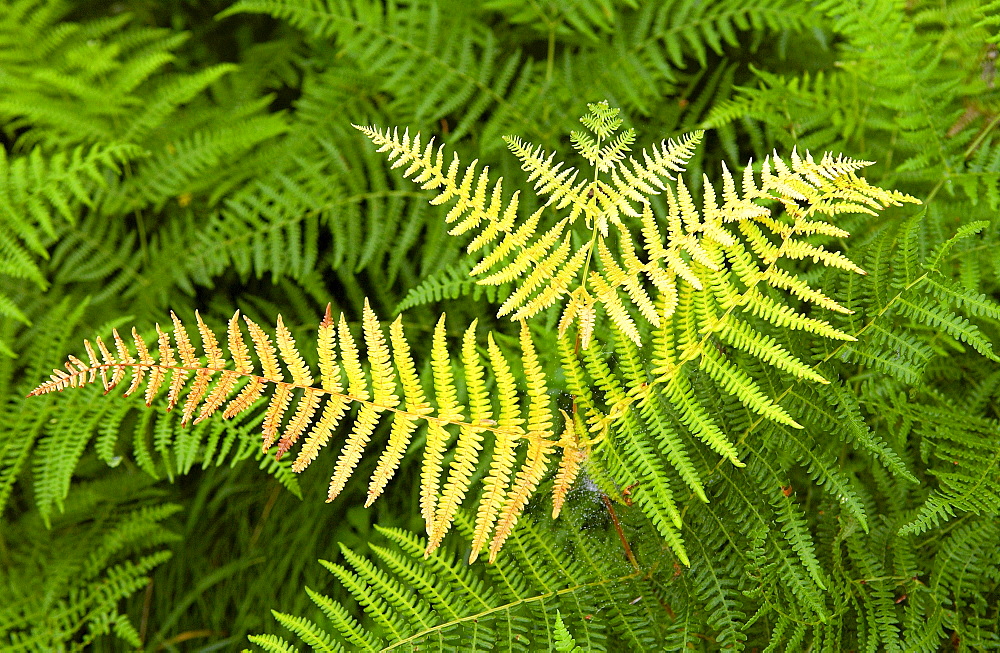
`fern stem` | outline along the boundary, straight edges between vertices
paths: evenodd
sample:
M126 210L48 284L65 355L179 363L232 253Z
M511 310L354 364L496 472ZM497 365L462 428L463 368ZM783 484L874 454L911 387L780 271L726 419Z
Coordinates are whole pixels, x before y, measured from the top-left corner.
M611 501L607 495L602 493L601 497L611 517L613 525L625 552L626 556L630 563L638 573L640 570L638 563L632 551L628 541L623 532L618 518Z
M1000 122L1000 115L996 115L991 121L981 132L966 150L963 154L963 159L968 159L978 148L986 137Z
M589 267L593 257L594 245L596 241L598 230L597 218L595 218L591 228L591 237L589 246L587 256L581 271L582 288L587 289ZM598 192L597 182L599 181L599 168L595 164L594 169L594 174L592 184L592 191L594 195L590 200L596 206L597 200L596 195ZM595 138L598 150L603 140L600 136L595 134Z

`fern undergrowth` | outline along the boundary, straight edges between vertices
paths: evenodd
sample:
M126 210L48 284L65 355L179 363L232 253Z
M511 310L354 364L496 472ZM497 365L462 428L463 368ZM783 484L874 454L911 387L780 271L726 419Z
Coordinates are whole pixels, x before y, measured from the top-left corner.
M213 0L203 3L0 0L0 419L7 427L0 449L0 647L4 650L635 651L651 650L978 651L1000 649L1000 221L999 3L877 0L577 0Z

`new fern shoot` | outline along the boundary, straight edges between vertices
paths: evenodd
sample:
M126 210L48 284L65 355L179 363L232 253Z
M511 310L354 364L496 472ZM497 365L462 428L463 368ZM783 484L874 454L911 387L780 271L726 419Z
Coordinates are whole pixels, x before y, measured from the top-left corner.
M430 204L451 206L445 216L453 235L471 234L472 277L479 283L511 288L497 312L519 323L519 352L505 352L491 333L481 340L472 322L457 345L447 342L444 314L433 331L429 380L421 380L399 317L385 330L366 301L361 326L362 348L343 315L334 321L329 305L317 331L319 378L304 361L289 329L278 315L273 336L239 312L228 323L225 353L214 331L195 313L200 347L196 347L181 319L171 314L172 331L157 330L152 346L134 328L127 340L114 330L111 344L85 342L86 360L73 356L31 395L101 382L106 392L127 381L126 395L143 391L147 405L165 388L167 409L179 408L184 423L264 409L262 447L282 457L300 443L292 470L304 471L344 424L346 432L327 497L332 502L354 472L382 420L390 425L367 491L370 506L395 473L418 427L427 431L421 466L420 507L428 537L425 555L440 547L478 473L483 479L472 537L470 562L485 550L493 561L539 486L554 467L553 513L557 515L584 461L598 472L635 485L632 497L682 562L688 563L675 487L668 481L667 466L700 499L709 500L682 433L692 434L723 459L742 467L740 444L720 426L713 407L696 388L711 384L759 418L792 428L802 427L762 382L761 367L800 380L826 384L816 365L785 347L780 332L792 329L843 342L856 339L823 318L822 311L852 312L796 273L810 264L862 275L865 271L828 244L849 234L833 222L840 213L868 213L917 199L870 185L856 173L871 163L828 154L818 159L792 151L787 162L774 153L756 169L751 161L737 177L723 166L719 191L706 176L698 202L680 174L704 135L697 132L632 153L636 135L607 103L597 103L581 120L587 131L573 132L570 143L591 169L582 172L514 136L505 140L545 203L527 216L519 209L519 191L505 197L503 183L475 161L463 166L456 155L417 134L357 127L422 189L437 191ZM558 309L558 347L571 403L555 405L527 320ZM753 356L760 366L747 369L731 361L730 348ZM610 366L600 347L613 347L618 363Z

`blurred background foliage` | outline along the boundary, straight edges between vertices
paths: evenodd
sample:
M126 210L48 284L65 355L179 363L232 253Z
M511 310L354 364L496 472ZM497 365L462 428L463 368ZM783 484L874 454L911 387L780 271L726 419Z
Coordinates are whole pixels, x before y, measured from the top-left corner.
M0 424L0 648L7 650L234 650L256 632L291 637L269 610L323 620L305 585L346 604L352 617L373 625L318 559L347 563L420 530L415 464L405 465L383 499L364 510L365 473L358 473L335 504L322 502L334 457L323 456L302 476L260 454L254 419L181 429L173 415L141 409L138 399L101 401L95 389L25 400L24 395L85 338L133 323L146 335L172 311L221 325L237 308L261 324L281 313L305 352L327 301L356 321L366 295L383 318L406 306L410 333L429 333L437 314L513 333L493 316L495 304L465 279L461 249L423 193L393 172L350 123L406 126L447 141L467 162L477 158L515 184L523 179L500 139L509 133L562 154L587 102L608 100L637 132L639 147L701 127L710 130L686 177L698 192L702 176L791 149L839 152L878 163L866 173L870 182L916 195L926 205L879 218L844 217L853 238L844 251L878 278L872 290L840 287L861 320L886 306L881 295L906 282L898 260L925 260L964 225L985 221L976 234L950 245L941 270L965 290L997 298L1000 101L997 89L1000 4L969 0L358 0L124 1L0 0ZM570 640L593 650L773 647L790 650L979 650L998 647L999 368L930 320L901 314L896 323L911 329L830 363L851 393L829 400L837 417L885 439L921 484L912 484L837 442L826 446L872 521L870 534L843 530L836 493L796 456L774 463L800 511L789 517L815 544L835 610L816 618L767 548L783 530L740 532L741 513L719 489L718 512L690 512L691 528L704 532L690 570L676 567L641 514L619 503L618 517L647 569L631 577L613 523L595 486L584 479L563 522L553 524L538 505L509 566L547 560L532 538L565 547L546 564L572 560L581 583L610 588L575 607L578 615L596 616L593 630L546 605L503 617L517 636L495 646L539 650ZM997 319L966 305L987 338L996 343ZM754 483L723 469L713 484ZM499 583L480 562L472 573ZM257 642L283 651L275 637Z

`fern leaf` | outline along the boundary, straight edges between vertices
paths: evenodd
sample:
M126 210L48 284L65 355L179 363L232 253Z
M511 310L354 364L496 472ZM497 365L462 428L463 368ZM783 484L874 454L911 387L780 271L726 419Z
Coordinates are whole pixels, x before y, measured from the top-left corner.
M992 351L992 344L982 334L979 328L967 319L950 311L945 308L920 298L913 298L902 296L897 299L902 313L932 327L940 328L949 335L972 346L975 350L985 357L995 361L1000 361L999 357Z
M461 351L463 369L469 397L470 424L461 425L455 448L455 455L449 466L449 472L441 492L433 526L429 531L428 553L439 546L453 521L460 505L468 490L482 444L482 429L477 425L494 423L489 397L484 381L485 371L475 345L474 330L476 321L466 331L463 337Z
M488 351L491 364L497 378L497 393L499 400L499 410L496 422L502 431L497 433L494 445L493 463L484 483L483 497L480 503L472 545L470 561L474 561L480 549L485 545L488 535L493 531L502 505L505 501L515 457L517 441L508 435L508 431L519 432L521 422L515 379L508 363L490 334L488 341Z
M553 491L553 508L552 513L553 519L558 517L567 495L581 469L581 464L585 458L586 452L580 444L580 435L586 431L576 415L571 418L561 411L564 419L565 429L560 439L560 444L562 451Z
M718 332L719 338L728 344L741 349L767 363L801 378L827 385L827 380L802 361L793 356L780 346L775 339L754 329L747 322L731 319L725 321Z
M855 174L870 163L827 153L818 162L793 150L788 164L776 154L763 160L759 184L750 166L745 169L740 193L730 172L724 168L721 200L706 179L703 206L700 212L683 177L669 183L692 155L701 133L642 152L643 162L625 156L635 138L630 129L613 136L623 123L618 110L605 103L588 104L589 112L581 120L591 133L573 132L571 142L596 171L593 181L577 181L578 171L514 136L506 140L539 195L548 197L545 206L517 225L519 192L503 201L502 180L490 181L488 169L473 161L461 175L458 155L453 155L446 171L444 148L409 134L357 126L390 160L424 188L439 190L431 204L454 203L445 218L454 235L479 230L469 247L472 252L493 244L493 249L469 273L484 284L513 283L517 286L501 305L497 315L526 320L565 297L559 325L560 335L576 322L581 343L589 346L599 307L622 333L641 346L643 333L631 312L635 308L645 321L658 328L660 317L646 282L666 297L664 317L674 311L678 277L698 291L712 292L779 326L809 331L827 337L849 340L851 336L764 294L767 287L835 312L852 312L777 263L807 259L825 266L862 274L863 270L842 254L803 239L818 235L843 238L848 232L822 218L846 213L872 213L886 206L918 201L908 195L872 186ZM650 208L651 196L666 192L668 229L665 242ZM643 239L640 246L634 241L627 223L639 218ZM550 228L542 227L542 209L561 215ZM785 214L775 215L758 201L777 200ZM588 234L573 238L581 215ZM611 224L616 228L619 244L609 247ZM736 281L747 290L736 293ZM727 257L733 270L722 268Z
M324 653L339 653L346 650L333 640L314 623L308 619L287 614L272 610L272 614L279 623L289 629L316 651Z
M553 634L555 641L555 650L561 653L583 653L584 650L578 645L564 623L561 613L557 611L553 630Z
M348 610L325 595L320 594L307 587L306 591L311 600L319 607L327 618L331 621L338 632L349 644L360 650L375 652L381 648L382 642L375 636L363 628Z
M248 640L252 643L257 645L269 653L297 653L298 649L283 639L277 636L264 634L266 635L252 635L248 636Z
M112 350L98 337L96 350L86 341L88 363L70 355L65 367L29 394L33 396L100 381L108 392L131 375L128 393L137 392L145 382L147 402L169 377L168 408L182 404L181 426L186 425L197 412L197 423L221 412L226 419L246 413L261 397L269 398L260 421L266 451L277 441L276 458L281 457L306 436L291 470L301 473L317 456L354 405L358 407L331 479L328 501L339 494L357 466L376 426L388 413L391 417L390 435L369 484L368 505L378 497L394 473L417 426L425 423L428 434L421 477L421 504L430 537L428 553L441 544L470 488L472 475L481 459L485 434L494 437L474 541L473 560L487 543L494 558L544 475L557 444L551 417L551 401L527 327L522 327L521 342L528 391L519 387L512 367L491 335L488 339L489 364L484 364L476 350L475 322L464 333L461 360L468 402L460 403L447 345L444 316L439 320L432 342L433 394L426 393L419 379L400 321L392 324L388 341L367 301L363 312L362 329L370 379L364 370L361 352L343 315L335 326L329 306L318 330L319 384L304 361L291 331L279 315L274 337L244 315L252 346L245 340L236 314L228 323L228 357L209 328L196 313L201 357L179 317L172 313L173 333L157 330L158 353L154 354L135 330L132 335L134 349L114 330ZM459 434L444 486L440 487L444 455L450 441L449 427L457 427ZM85 442L62 437L59 442L72 443L75 454L57 457L73 467ZM62 492L56 484L45 481L38 485L52 488L52 493L39 495L46 505L57 501ZM156 437L157 447L168 453L173 437L171 429ZM527 449L525 463L515 472L514 467L522 441ZM496 407L487 384L488 371L497 384ZM76 431L89 438L92 428ZM251 354L259 361L260 371L255 368Z
M773 402L762 393L750 376L716 354L704 351L699 360L699 365L721 388L738 397L745 406L771 420L798 428L802 428L781 406Z
M424 415L431 413L432 409L425 397L410 352L409 345L404 336L401 319L396 319L389 328L395 367L399 373L406 403L406 411L411 414ZM416 420L403 413L394 413L389 445L383 452L371 479L366 506L370 506L381 493L399 464L417 424Z

